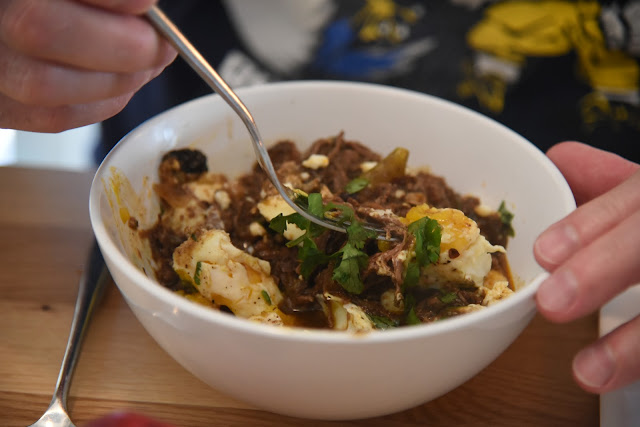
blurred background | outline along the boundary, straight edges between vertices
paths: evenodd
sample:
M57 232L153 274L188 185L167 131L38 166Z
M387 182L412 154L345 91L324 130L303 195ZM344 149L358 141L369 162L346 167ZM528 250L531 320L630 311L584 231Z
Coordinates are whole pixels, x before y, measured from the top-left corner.
M18 166L81 171L94 169L93 158L93 152L98 139L100 124L96 124L55 134L48 134L18 131L7 129L0 129L0 166Z

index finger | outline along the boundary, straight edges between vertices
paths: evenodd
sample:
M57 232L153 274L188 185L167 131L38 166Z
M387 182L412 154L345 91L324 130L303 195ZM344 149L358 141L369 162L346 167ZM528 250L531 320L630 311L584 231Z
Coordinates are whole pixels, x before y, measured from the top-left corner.
M96 2L100 0L90 0L82 2L67 0L6 0L0 10L0 41L12 50L23 55L66 66L86 70L109 72L135 72L167 65L174 58L174 53L168 42L162 38L146 19L132 14L122 14L88 5L88 1Z
M157 0L79 0L86 4L120 13L135 14L141 14L148 10L153 5L157 3Z
M597 149L581 143L568 141L557 144L547 151L547 155L560 170L571 188L577 204L581 205L609 191L631 176L640 166L613 153Z
M584 204L564 218L552 225L539 236L534 245L534 253L539 264L547 270L552 271L567 260L577 252L619 224L635 212L640 212L640 169L627 179L606 193Z

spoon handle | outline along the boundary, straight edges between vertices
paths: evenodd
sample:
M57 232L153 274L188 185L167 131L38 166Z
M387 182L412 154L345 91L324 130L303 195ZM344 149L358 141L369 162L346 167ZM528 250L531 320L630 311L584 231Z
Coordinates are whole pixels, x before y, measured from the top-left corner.
M82 341L95 305L102 295L109 274L97 243L94 239L79 285L78 294L68 340L52 401L52 403L57 401L65 408L70 383L80 350Z

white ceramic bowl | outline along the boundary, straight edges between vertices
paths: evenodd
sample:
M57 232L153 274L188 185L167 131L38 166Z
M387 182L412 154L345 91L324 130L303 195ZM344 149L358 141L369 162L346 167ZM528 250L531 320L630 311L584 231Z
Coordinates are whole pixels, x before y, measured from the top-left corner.
M397 145L410 149L409 166L429 166L433 173L444 176L457 192L477 194L485 203L496 208L503 199L515 214L513 224L517 235L509 242L508 253L513 272L526 283L514 296L484 310L431 324L403 328L356 337L337 332L281 328L254 323L197 305L167 290L141 271L149 263L134 236L121 219L132 213L145 229L155 218L157 207L150 189L160 157L168 150L186 146L203 150L208 157L210 169L235 176L248 171L255 159L245 126L218 96L212 95L189 102L149 120L125 137L106 158L96 174L90 197L91 223L110 272L131 309L153 338L186 369L216 389L261 408L286 415L324 419L348 419L378 416L410 408L445 394L482 370L510 345L531 320L535 312L534 294L545 274L535 261L532 252L535 237L546 227L576 208L569 188L558 170L538 149L518 135L486 117L446 101L413 92L374 85L332 82L289 82L240 90L240 96L254 115L266 144L285 138L295 140L302 149L320 137L326 137L344 130L347 138L362 142L384 155Z

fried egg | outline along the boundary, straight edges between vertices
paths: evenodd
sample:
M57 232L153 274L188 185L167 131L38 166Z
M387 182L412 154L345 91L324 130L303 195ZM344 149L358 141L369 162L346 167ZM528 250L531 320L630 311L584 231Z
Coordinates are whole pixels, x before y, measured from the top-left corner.
M410 209L403 220L407 225L424 217L428 217L437 221L441 228L441 239L439 259L436 263L423 268L421 279L421 284L429 286L437 286L449 283L466 283L473 284L477 287L482 287L485 278L491 269L491 253L498 252L505 252L504 247L490 244L481 234L477 224L460 210L449 208L439 209L423 204Z
M271 275L269 263L252 256L232 245L228 233L221 230L207 230L184 242L173 253L173 267L182 280L191 283L203 297L219 306L226 306L237 316L261 322L280 325L284 324L284 314L276 307L282 299L282 295Z

